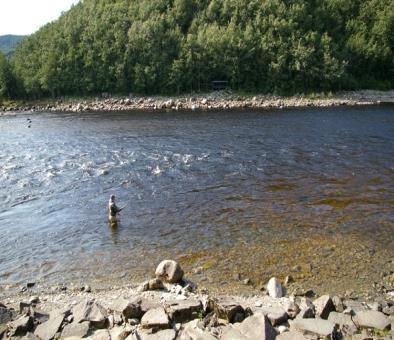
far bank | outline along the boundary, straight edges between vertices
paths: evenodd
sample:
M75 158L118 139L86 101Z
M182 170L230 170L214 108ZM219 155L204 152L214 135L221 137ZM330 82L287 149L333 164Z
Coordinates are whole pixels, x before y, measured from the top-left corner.
M121 96L114 96L104 93L97 97L81 98L73 97L67 98L47 99L38 101L10 102L0 107L0 115L5 113L46 111L53 112L70 112L127 111L140 110L144 111L161 110L217 110L240 109L275 109L303 107L361 106L366 105L394 104L394 90L386 91L363 90L342 92L334 94L324 94L289 96L291 97L262 94L247 95L224 91L176 96L141 96L137 95Z

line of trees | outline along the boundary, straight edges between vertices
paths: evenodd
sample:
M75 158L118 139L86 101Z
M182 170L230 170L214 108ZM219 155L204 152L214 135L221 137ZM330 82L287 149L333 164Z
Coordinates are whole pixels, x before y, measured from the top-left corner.
M120 93L175 93L206 90L211 80L227 80L233 90L281 93L285 94L358 88L394 88L394 11L393 0L146 0L83 0L56 21L45 26L22 42L9 62L0 56L0 96L22 95L31 97L96 94L101 92ZM10 81L4 81L2 74L8 74L11 69Z

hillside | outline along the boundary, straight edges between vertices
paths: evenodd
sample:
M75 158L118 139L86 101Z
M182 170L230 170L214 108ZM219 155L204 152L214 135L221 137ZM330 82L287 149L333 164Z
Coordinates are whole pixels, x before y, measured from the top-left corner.
M13 59L16 74L28 96L91 94L104 92L119 93L174 93L207 90L212 80L226 80L231 88L235 90L277 93L299 93L360 88L394 88L394 8L391 0L204 0L141 0L137 1L119 0L84 0L68 11L55 22L47 25L23 41L18 47Z
M3 54L9 58L14 53L18 43L26 37L27 36L15 35L2 35L4 36L0 36L0 50Z

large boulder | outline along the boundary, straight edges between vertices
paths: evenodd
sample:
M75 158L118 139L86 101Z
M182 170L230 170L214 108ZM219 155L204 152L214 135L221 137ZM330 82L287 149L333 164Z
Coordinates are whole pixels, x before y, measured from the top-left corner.
M141 324L142 328L147 328L156 330L169 328L169 319L166 313L165 312L164 308L160 307L158 308L152 309L145 313L141 320Z
M295 330L307 334L316 335L323 338L330 338L332 334L336 331L336 327L334 323L326 320L320 319L295 319L291 324L291 330Z
M63 338L76 337L83 338L88 336L90 328L89 326L89 322L75 323L75 322L65 326L61 334L62 339Z
M23 316L18 319L12 322L11 322L10 326L11 330L10 332L11 336L23 336L28 332L32 330L34 326L34 322L33 317L29 316Z
M267 317L263 314L256 314L247 318L241 323L234 324L223 330L222 340L252 340L256 339L267 340L273 340L276 336L276 332L270 323Z
M138 318L138 319L142 317L143 313L141 309L142 299L140 298L136 298L130 301L122 298L113 301L110 305L110 309L122 315L125 320L136 318Z
M384 313L377 311L367 310L365 311L361 311L357 312L353 319L355 323L358 327L365 328L374 328L378 329L383 330L389 327L390 325L390 321L388 317L383 314Z
M327 319L329 315L332 311L335 311L335 306L330 296L328 295L324 295L313 301L315 308L316 317L320 317L322 319Z
M335 312L331 312L328 318L328 321L335 323L337 325L339 325L343 333L350 336L357 332L357 327L354 323L351 316L346 314Z
M106 309L99 304L93 300L89 300L76 305L73 309L74 322L80 323L85 321L89 321L91 326L95 328L105 328L107 323L107 313Z
M279 298L283 297L283 288L279 280L274 277L270 279L267 285L267 289L269 296L273 297L274 298Z
M49 314L49 320L37 326L37 327L34 333L36 336L43 340L48 340L52 339L59 330L63 322L65 317L69 314L69 311L67 311L55 310Z
M182 280L184 273L184 272L180 266L176 261L170 260L165 260L160 263L156 269L155 274L157 278L169 283L178 283Z
M167 313L172 321L176 323L183 323L197 318L202 311L202 305L201 301L197 300L176 300L167 302L165 308Z

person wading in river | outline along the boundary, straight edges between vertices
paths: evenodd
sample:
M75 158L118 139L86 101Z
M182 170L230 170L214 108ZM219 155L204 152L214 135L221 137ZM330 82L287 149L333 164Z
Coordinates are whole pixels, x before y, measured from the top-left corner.
M121 208L117 207L116 203L115 202L115 195L111 195L109 201L109 206L108 204L109 212L109 216L108 216L110 224L115 224L118 222L117 215L124 207Z

